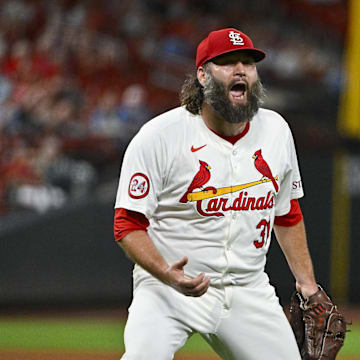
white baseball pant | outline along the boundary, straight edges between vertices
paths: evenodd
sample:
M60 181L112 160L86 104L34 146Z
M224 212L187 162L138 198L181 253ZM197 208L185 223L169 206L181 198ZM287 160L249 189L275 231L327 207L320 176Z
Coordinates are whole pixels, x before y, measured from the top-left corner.
M129 315L125 329L124 338L126 351L121 360L139 360L146 359L169 360L173 359L175 352L181 348L193 333L199 332L223 360L257 360L261 359L274 360L301 360L295 339L291 328L276 295L273 287L269 283L265 274L263 282L255 287L248 286L232 286L216 287L210 286L206 294L198 298L184 296L170 287L151 279L142 283L135 289L132 303L129 309Z

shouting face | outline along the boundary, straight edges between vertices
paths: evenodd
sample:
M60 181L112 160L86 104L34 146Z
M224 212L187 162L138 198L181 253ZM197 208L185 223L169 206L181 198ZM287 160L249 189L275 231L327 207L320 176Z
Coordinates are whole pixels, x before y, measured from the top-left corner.
M237 123L250 121L258 110L262 100L264 92L262 85L258 77L255 64L252 58L248 55L241 53L230 53L216 58L207 66L205 66L203 87L204 91L204 101L213 107L214 110L226 121L230 123Z

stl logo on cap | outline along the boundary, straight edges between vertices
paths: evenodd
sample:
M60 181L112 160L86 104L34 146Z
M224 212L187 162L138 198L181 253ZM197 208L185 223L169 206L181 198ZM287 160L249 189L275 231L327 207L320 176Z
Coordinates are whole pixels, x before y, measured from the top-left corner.
M233 31L230 31L229 34L230 41L234 44L232 45L244 45L244 39L242 38L240 33L237 33Z

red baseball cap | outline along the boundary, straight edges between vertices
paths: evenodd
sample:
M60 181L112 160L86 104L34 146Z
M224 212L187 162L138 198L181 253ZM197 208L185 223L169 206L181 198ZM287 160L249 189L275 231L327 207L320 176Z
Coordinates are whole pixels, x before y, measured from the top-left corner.
M246 51L254 57L255 62L258 62L264 59L266 55L263 51L254 47L251 39L247 35L236 29L232 28L228 28L210 32L208 36L203 40L200 43L197 48L196 59L196 68L198 68L206 62L220 55L231 52L238 51Z

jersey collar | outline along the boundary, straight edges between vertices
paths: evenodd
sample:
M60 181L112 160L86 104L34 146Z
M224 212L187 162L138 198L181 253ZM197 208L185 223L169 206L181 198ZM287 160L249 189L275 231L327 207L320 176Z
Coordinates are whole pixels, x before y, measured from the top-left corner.
M225 140L229 142L233 145L239 140L247 134L249 130L250 126L250 122L247 122L245 127L243 131L239 134L234 136L225 136L218 133L210 128L208 129L210 130L215 134Z

